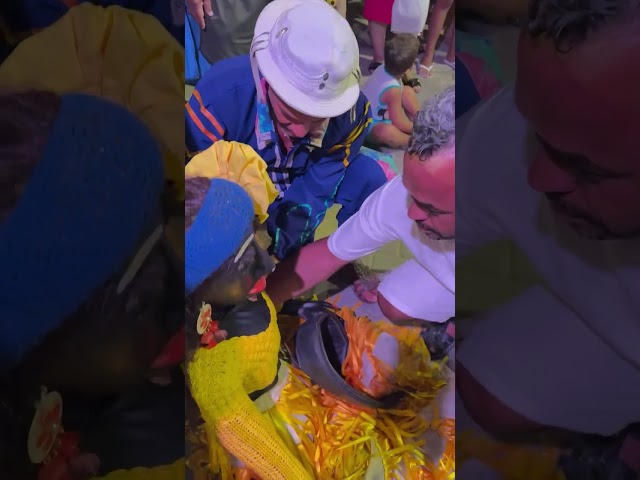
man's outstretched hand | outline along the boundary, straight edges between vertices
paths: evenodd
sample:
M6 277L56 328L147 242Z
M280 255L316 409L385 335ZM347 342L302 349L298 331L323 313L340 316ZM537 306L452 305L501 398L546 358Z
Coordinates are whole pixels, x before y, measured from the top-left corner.
M201 29L205 29L205 15L210 17L214 16L212 5L212 0L186 0L186 5L188 13L194 18L199 25Z

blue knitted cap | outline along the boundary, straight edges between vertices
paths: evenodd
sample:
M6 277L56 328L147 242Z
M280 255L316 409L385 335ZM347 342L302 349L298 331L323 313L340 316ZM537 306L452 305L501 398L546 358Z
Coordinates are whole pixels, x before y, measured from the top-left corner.
M145 233L149 231L164 188L164 173L161 153L154 139L144 125L124 108L98 97L78 94L68 94L61 97L60 109L44 146L41 157L18 203L0 229L0 370L8 369L15 365L52 330L84 303L93 292L124 267Z
M251 198L241 186L227 180L213 178L211 182L203 203L192 225L186 233L185 242L185 290L187 295L191 293L205 280L210 276L228 259L238 251L252 230L254 214L254 208Z

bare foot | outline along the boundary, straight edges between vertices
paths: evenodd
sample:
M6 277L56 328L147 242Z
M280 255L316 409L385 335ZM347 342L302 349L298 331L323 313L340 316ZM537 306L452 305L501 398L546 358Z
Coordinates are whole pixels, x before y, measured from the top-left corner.
M378 293L377 290L377 285L372 288L367 286L362 279L357 279L352 285L353 290L359 299L364 302L372 304L377 302Z
M420 77L427 78L432 77L432 74L433 64L429 66L426 66L422 64L418 64L417 69L417 73Z

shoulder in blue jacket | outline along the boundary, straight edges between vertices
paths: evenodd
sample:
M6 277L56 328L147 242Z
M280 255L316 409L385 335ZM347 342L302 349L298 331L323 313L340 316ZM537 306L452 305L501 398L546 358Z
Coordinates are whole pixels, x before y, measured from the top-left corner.
M312 240L314 232L333 202L348 165L357 156L364 141L371 119L369 103L362 93L354 108L339 116L330 119L321 142L303 139L288 152L283 151L266 107L260 104L248 56L240 56L217 62L208 70L197 84L193 94L186 106L186 148L191 155L204 150L219 140L235 141L250 145L266 161L268 174L279 192L279 196L270 208L267 225L274 242L272 250L278 258L283 258L296 249ZM258 111L260 111L260 121L258 126Z

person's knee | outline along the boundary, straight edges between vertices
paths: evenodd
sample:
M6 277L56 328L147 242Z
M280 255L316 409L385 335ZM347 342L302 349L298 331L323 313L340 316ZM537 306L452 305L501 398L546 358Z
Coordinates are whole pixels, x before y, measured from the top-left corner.
M347 166L344 178L337 195L345 188L355 191L363 190L367 191L369 190L374 191L386 182L384 174L378 165L377 159L367 154L367 149L363 148L356 158Z
M485 389L459 361L456 368L456 390L466 410L474 421L485 431L498 438L510 437L540 427L502 403Z
M412 319L412 318L399 310L380 293L378 292L377 300L379 308L385 317L386 318L393 323L397 324L401 324L407 321Z
M340 225L358 211L366 198L387 182L386 175L376 160L362 153L361 152L347 168L342 182L339 187L334 202L342 206L337 216L338 224Z

